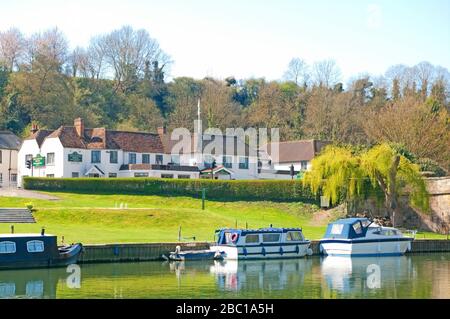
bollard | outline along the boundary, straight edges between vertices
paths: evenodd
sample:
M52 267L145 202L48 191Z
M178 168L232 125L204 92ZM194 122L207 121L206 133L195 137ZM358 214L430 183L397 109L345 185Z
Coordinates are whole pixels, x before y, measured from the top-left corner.
M11 234L14 234L14 225L11 225Z

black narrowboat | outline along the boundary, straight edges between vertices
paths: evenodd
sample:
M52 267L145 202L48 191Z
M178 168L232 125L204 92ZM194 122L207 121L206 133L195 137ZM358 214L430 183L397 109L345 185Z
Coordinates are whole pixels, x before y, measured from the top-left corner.
M43 234L0 234L0 270L5 269L40 268L61 267L76 263L82 250L82 244L78 243L67 246L58 247L57 242L57 237L53 235Z

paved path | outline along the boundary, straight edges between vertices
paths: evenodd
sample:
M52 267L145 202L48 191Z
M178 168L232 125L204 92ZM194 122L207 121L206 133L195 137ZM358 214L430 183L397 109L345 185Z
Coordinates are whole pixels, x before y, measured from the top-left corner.
M15 197L31 198L35 199L54 200L59 200L59 198L51 195L45 194L39 192L21 189L13 188L0 188L0 196Z

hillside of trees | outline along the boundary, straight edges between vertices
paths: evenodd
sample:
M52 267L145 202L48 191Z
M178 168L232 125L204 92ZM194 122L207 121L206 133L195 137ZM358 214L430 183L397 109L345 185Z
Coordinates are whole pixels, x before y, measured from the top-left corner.
M64 124L71 125L75 117L84 117L87 127L107 127L113 129L152 131L163 124L169 128L186 127L192 130L196 115L197 99L201 97L203 121L210 127L279 127L282 140L315 138L364 147L379 142L389 142L401 145L426 167L438 165L448 171L450 167L450 97L450 72L445 68L422 61L415 66L393 65L381 77L364 74L355 76L347 83L342 83L339 68L333 60L320 61L308 66L301 58L294 58L289 64L282 80L270 81L263 79L236 79L231 76L225 79L177 77L168 81L172 59L145 30L134 30L127 25L120 29L93 37L88 47L70 50L68 41L63 33L56 28L26 37L17 28L0 32L0 129L10 130L21 136L27 135L32 122L43 128L56 128Z

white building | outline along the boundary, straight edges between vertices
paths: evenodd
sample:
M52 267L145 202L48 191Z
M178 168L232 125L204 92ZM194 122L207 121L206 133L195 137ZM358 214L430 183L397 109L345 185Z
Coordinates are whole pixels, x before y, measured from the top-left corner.
M312 160L326 145L330 144L329 142L316 140L299 140L295 141L290 141L266 144L259 153L260 160L259 171L260 178L265 179L291 179L291 167L293 167L294 175L296 175L300 172L310 170Z
M178 154L172 154L172 147L179 141L172 141L165 129L160 128L157 133L132 132L116 131L103 128L85 128L83 120L79 118L74 121L74 126L62 126L54 131L40 130L34 125L31 135L24 140L18 154L19 186L24 176L43 177L151 177L174 178L200 178L252 179L257 178L257 161L256 156L249 158L249 151L247 146L244 156L238 156L235 147L231 152L218 154L214 149L211 153L203 153L216 138L222 138L224 144L227 139L236 141L237 137L226 137L194 134L193 139L199 142L190 143L193 148L184 150ZM213 174L208 170L215 159L216 166ZM33 165L28 169L26 161L33 161Z
M17 156L21 141L17 136L10 132L6 131L0 131L0 187L13 187L17 186Z

